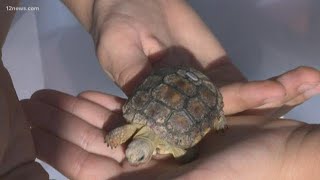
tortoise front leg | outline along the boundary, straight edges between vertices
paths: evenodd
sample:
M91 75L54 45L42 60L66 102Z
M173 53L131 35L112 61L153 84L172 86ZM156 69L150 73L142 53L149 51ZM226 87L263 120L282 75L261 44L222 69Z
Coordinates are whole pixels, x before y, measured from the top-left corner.
M106 135L105 139L105 143L112 148L116 148L118 145L122 144L127 141L130 137L132 137L137 130L143 126L139 124L126 124L126 125L119 127L113 130Z
M228 128L226 119L224 115L222 114L220 114L220 117L213 122L213 129L216 131L220 132L224 132L224 130Z

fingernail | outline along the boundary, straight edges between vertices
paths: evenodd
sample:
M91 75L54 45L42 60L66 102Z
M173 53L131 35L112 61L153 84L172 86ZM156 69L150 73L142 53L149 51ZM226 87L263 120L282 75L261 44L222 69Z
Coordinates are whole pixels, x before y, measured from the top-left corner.
M298 91L302 93L306 92L306 91L314 89L315 87L319 85L320 84L304 84L300 86L299 85Z

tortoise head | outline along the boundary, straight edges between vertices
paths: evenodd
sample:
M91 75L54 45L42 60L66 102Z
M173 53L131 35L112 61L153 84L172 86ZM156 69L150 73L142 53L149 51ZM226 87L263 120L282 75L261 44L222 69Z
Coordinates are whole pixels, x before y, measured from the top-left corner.
M128 146L125 153L126 155L126 157L130 164L136 166L140 164L147 163L151 158L155 149L154 145L153 145L152 141L149 140L145 138L135 138L137 139L133 139L133 140Z

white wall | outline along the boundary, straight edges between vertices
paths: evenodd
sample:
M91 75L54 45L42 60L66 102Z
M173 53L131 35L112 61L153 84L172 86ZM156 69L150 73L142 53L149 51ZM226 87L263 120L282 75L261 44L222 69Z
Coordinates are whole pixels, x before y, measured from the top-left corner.
M229 0L189 0L189 1L217 36L234 62L247 77L252 80L263 79L274 76L293 68L303 65L314 67L320 70L320 1L314 0L243 0L239 1ZM288 118L302 119L308 122L319 123L320 119L320 96L317 96L287 114Z

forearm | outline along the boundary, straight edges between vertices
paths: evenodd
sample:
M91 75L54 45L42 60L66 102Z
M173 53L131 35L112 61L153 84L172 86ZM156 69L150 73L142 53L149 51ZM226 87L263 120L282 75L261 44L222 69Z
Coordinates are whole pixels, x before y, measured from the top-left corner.
M35 180L40 179L48 179L48 175L41 166L41 165L34 161L34 157L32 158L25 157L30 160L22 159L16 159L18 155L13 154L12 147L15 143L10 138L13 131L13 124L12 120L13 116L13 113L17 113L17 108L19 102L14 89L11 78L9 73L4 66L2 60L2 49L7 35L9 31L12 20L15 14L13 11L6 11L6 6L18 6L20 0L4 0L0 2L0 20L1 24L0 29L0 179L6 180L19 179ZM23 151L28 151L28 149L23 149ZM14 159L17 161L9 160L9 159ZM15 156L14 158L11 156Z
M48 175L45 171L41 166L41 165L34 161L34 156L33 154L22 156L21 159L18 159L18 155L13 152L16 152L15 146L19 147L22 145L13 145L16 143L22 143L20 142L15 142L10 138L16 129L17 128L12 127L14 122L13 117L16 117L20 115L13 113L19 113L16 108L19 108L19 102L14 89L10 75L6 69L2 66L0 66L0 179L6 180L13 179L25 179L27 180L48 179ZM28 152L28 148L25 148L21 154ZM19 119L20 121L25 119Z
M19 117L18 110L19 106L19 102L15 92L9 72L2 66L0 66L0 179L6 180L19 179L33 180L42 179L48 179L48 175L45 171L41 166L41 165L34 161L34 154L28 154L24 156L20 154L30 151L27 147L18 155L14 153L18 150L14 148L22 146L14 143L22 143L20 142L16 142L11 138L15 132L14 132L18 128L12 127L15 121L22 121L25 119L12 119L15 117ZM18 158L19 155L22 158Z
M2 60L2 49L5 39L10 27L12 19L13 19L15 13L11 12L5 11L5 7L8 5L16 5L18 4L18 0L10 0L8 1L0 1L0 20L1 24L0 29L0 137L5 137L9 132L9 123L5 120L9 118L7 117L6 116L8 111L7 102L7 89L6 85L9 77L8 73L4 67ZM0 160L2 159L5 154L5 151L8 145L8 143L7 139L1 138L0 139Z

